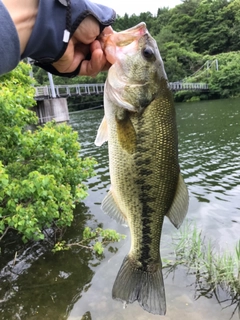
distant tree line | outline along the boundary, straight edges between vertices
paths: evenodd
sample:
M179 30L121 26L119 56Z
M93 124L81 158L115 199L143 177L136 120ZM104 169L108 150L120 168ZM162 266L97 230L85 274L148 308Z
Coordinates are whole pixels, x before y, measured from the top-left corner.
M145 22L150 33L156 40L162 56L169 81L208 82L210 90L206 93L188 92L179 92L175 94L175 99L178 101L201 99L224 98L234 97L239 95L240 72L239 64L240 56L239 52L240 48L240 0L184 0L181 4L172 9L166 8L159 8L156 17L149 12L145 12L138 15L130 15L126 14L122 17L118 16L113 26L114 30L119 31L129 28L141 22ZM66 83L105 82L106 73L102 73L95 78L79 77L73 79L55 78L55 84ZM47 76L45 72L39 69L34 71L35 77L39 84L47 83ZM218 70L216 70L216 64L211 63L217 59L218 65Z

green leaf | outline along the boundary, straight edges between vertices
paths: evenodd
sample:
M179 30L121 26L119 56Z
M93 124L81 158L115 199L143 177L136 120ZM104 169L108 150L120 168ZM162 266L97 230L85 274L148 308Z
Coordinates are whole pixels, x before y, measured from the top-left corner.
M103 253L104 249L101 243L99 242L97 242L95 243L93 248L96 253L100 255Z

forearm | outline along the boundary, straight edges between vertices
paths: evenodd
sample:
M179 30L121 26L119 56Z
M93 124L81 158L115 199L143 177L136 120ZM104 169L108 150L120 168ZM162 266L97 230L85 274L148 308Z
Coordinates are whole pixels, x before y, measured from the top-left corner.
M24 51L29 39L33 29L37 15L38 7L39 0L2 0L3 3L7 9L15 25L18 34L20 45L20 53L22 54Z
M20 45L17 31L13 22L7 10L0 0L0 40L1 38L0 45L0 75L6 73L11 70L15 68L20 60Z

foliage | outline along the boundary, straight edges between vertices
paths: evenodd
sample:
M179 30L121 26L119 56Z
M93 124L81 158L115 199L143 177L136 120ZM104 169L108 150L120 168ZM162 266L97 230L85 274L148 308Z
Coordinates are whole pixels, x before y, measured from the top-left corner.
M55 252L65 250L69 250L71 247L76 246L90 250L92 250L97 254L101 255L104 251L104 247L106 247L109 243L118 242L122 239L124 239L126 235L122 235L118 233L114 230L108 229L97 228L94 230L92 230L88 227L86 227L83 232L83 238L81 241L74 243L66 243L66 241L63 241L57 242L53 250L53 252Z
M163 28L161 32L156 36L156 40L158 45L160 49L161 54L164 61L164 66L168 76L168 79L172 82L180 81L185 78L190 74L194 73L196 69L202 65L203 61L202 56L190 50L186 50L183 43L179 44L176 40L174 35L169 29Z
M239 49L234 42L234 37L239 27L239 23L238 19L239 15L239 0L228 1L226 0L188 0L172 9L172 13L170 23L172 27L180 38L186 38L188 42L193 44L194 51L199 53L216 54L223 52L228 52L233 45L237 50Z
M24 241L31 239L37 240L44 238L43 229L55 224L59 229L71 224L73 217L73 209L75 203L85 198L87 194L87 187L83 182L94 174L93 167L96 162L92 159L83 159L79 158L80 145L78 141L78 135L67 124L57 125L52 122L31 132L29 125L37 124L37 116L28 108L35 103L33 98L34 90L30 85L32 80L28 75L29 67L22 62L13 72L0 78L1 83L0 92L0 217L0 240L4 237L9 229L15 230L22 234Z
M240 51L234 52L224 53L211 57L217 59L219 66L219 70L217 71L213 69L210 70L209 78L208 80L210 89L212 93L217 95L222 98L234 97L239 96L240 92L239 90L240 76L240 71L239 67L240 59Z

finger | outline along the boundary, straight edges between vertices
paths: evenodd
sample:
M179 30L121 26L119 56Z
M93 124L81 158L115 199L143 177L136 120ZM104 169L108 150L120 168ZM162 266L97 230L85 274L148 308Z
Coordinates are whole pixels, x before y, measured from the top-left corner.
M67 48L64 54L58 61L53 63L53 66L60 72L64 72L62 73L68 72L68 70L71 65L73 60L74 50L74 45L72 41L70 40Z
M91 59L82 61L82 63L80 71L80 75L95 76L101 71L102 71L107 63L106 57L105 56L103 52L100 44L97 40L93 42L90 47L91 51Z
M97 50L96 50L92 53L91 60L83 60L81 66L80 72L79 74L83 76L83 75L95 77L100 71L102 71L106 63L106 59L101 50L99 49Z
M105 28L104 29L101 34L106 35L107 35L111 34L115 32L112 28L113 27L109 26Z
M87 55L90 51L90 49L88 45L80 44L74 45L72 41L68 45L67 49L62 57L57 62L53 63L53 65L59 72L64 73L70 73L76 70L81 62L83 60L84 60Z
M74 41L80 42L85 44L89 44L93 42L96 39L100 32L100 28L99 23L93 16L87 16L80 24L79 26L74 33L73 36Z

